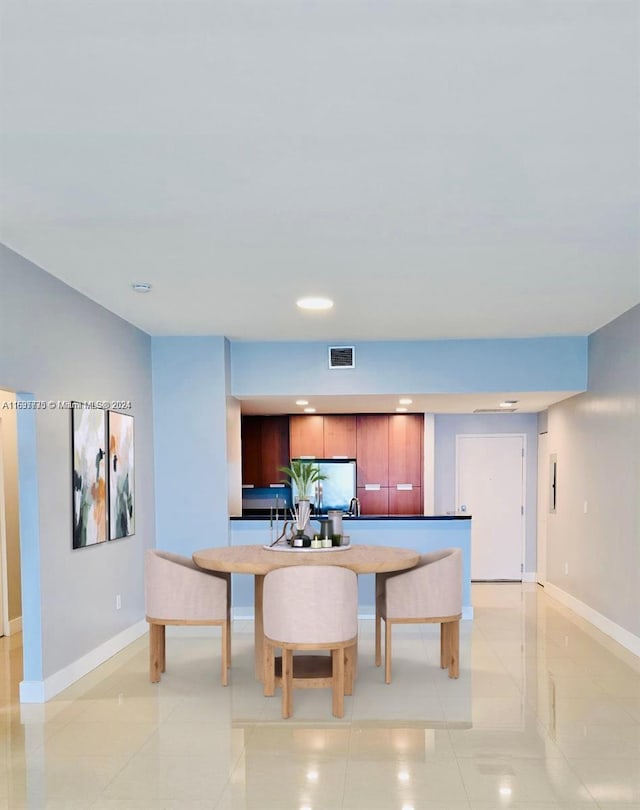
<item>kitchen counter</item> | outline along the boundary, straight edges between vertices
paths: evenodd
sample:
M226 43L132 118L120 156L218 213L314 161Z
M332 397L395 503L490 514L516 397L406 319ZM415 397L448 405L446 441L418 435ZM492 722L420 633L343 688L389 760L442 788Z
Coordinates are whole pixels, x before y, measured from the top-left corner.
M414 549L421 553L452 547L460 547L463 553L463 619L471 619L473 615L471 600L470 576L472 520L470 514L460 515L424 515L343 517L343 534L349 535L351 545L382 546ZM228 545L232 546L269 544L277 538L275 520L272 526L268 512L264 515L230 517ZM253 613L253 584L250 578L239 574L233 574L232 596L233 602L233 614L235 618L251 617ZM359 575L359 613L361 617L372 617L375 613L375 576L368 574ZM321 520L311 517L311 526L319 526ZM277 532L282 531L283 523L281 511ZM209 541L198 540L201 546L216 544ZM227 545L221 538L217 538L220 545Z
M343 522L372 521L443 521L470 520L472 515L466 514L464 515L371 515L349 516L343 515ZM230 521L237 521L254 520L259 521L269 520L271 516L270 511L257 510L240 516L231 516ZM312 520L320 521L328 516L324 515L320 517L311 517ZM280 520L282 520L282 514L280 514Z

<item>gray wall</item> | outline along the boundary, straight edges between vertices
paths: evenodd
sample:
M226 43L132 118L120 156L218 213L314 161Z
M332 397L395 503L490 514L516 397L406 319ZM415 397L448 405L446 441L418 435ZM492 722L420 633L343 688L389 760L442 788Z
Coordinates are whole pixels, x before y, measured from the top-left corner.
M455 509L456 434L494 434L506 433L526 434L525 544L525 573L533 573L536 569L536 538L537 448L537 414L467 414L455 415L441 414L435 416L435 514L444 514Z
M548 452L557 454L558 469L557 512L548 516L547 543L547 580L640 638L640 309L638 305L592 335L589 340L589 391L548 409Z
M33 411L34 420L19 420L20 448L35 444L35 478L28 483L33 493L20 491L21 503L34 503L35 519L21 523L23 558L22 585L25 670L25 680L40 681L68 665L143 618L143 550L154 545L153 458L150 337L47 274L5 247L0 246L0 388L32 393L37 400L132 400L135 419L136 496L136 536L72 551L70 411L49 409ZM23 436L22 423L35 423L35 437ZM121 594L122 610L115 611L115 594Z

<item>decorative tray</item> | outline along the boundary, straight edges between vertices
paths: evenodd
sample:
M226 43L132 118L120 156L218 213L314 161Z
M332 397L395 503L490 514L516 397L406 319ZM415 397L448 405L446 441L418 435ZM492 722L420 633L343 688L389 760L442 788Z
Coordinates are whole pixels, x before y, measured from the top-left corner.
M337 552L349 550L352 545L334 546L326 548L295 547L287 545L276 545L272 546L268 545L261 546L266 550L283 552L304 553L330 552L332 551Z

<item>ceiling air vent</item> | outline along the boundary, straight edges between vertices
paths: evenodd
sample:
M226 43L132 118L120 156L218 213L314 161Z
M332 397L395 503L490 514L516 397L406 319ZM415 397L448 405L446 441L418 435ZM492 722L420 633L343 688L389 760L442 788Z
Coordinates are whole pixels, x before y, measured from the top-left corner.
M355 368L355 350L353 346L349 347L329 347L329 369L348 368Z
M512 413L518 410L517 408L488 408L484 409L480 408L481 409L474 409L473 413Z

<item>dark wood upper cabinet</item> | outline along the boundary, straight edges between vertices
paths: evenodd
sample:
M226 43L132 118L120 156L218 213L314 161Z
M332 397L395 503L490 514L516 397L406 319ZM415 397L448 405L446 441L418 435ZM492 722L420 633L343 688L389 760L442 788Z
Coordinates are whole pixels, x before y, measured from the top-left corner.
M330 458L337 456L356 457L356 415L291 415L290 420L290 450L292 458L304 456L313 456L317 458Z
M350 458L356 458L356 415L324 415L324 458L330 458L337 456L344 456Z
M388 484L392 487L398 484L412 484L416 486L421 486L422 480L423 458L423 438L424 422L422 414L397 414L388 416L389 436L389 471Z
M291 415L289 419L289 442L291 458L295 458L303 456L313 456L319 458L324 458L324 417L320 415Z
M357 456L357 487L363 487L367 484L378 484L386 487L388 482L389 446L388 415L370 414L363 414L356 417Z
M289 417L285 416L242 416L241 440L242 444L242 484L264 487L283 482L287 478L278 468L282 466L288 466L290 458L289 449Z

